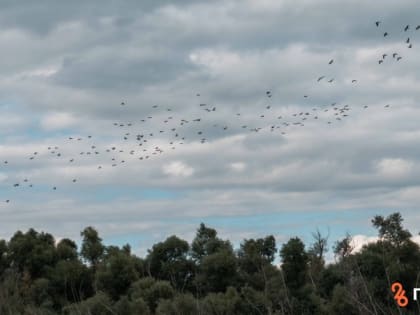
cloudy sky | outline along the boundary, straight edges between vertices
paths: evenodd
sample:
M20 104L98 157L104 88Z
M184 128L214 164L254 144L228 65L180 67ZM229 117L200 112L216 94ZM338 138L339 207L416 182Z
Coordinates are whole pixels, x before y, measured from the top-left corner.
M16 231L32 227L52 233L57 237L79 238L80 230L89 225L95 226L108 244L131 244L135 252L142 254L155 242L173 234L191 240L199 223L203 221L237 244L243 239L274 234L280 244L292 236L300 236L309 244L313 230L329 233L331 243L349 232L364 241L375 235L369 220L375 215L401 211L407 227L417 235L420 219L417 208L420 203L420 33L420 3L416 1L399 1L325 0L128 1L78 1L60 2L44 0L35 2L9 1L0 4L0 138L0 237L8 238Z

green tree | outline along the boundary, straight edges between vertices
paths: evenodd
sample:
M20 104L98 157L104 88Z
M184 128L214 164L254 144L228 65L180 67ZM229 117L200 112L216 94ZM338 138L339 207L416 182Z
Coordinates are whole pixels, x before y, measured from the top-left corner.
M0 278L9 265L8 252L8 247L6 241L2 240L0 240Z
M47 233L38 233L33 228L24 233L19 231L14 234L9 243L8 250L8 257L11 264L21 272L25 271L27 274L26 280L30 281L35 278L43 276L48 268L54 266L57 260L55 241L52 235Z
M227 241L225 241L217 237L217 231L214 229L206 227L204 223L201 223L199 228L197 230L196 235L191 245L191 256L195 261L200 262L205 257L215 253L221 250L228 250L231 248L231 244Z
M150 275L159 279L170 281L171 284L176 288L181 291L190 286L194 273L194 263L188 258L189 248L189 243L175 236L171 236L163 242L155 244L149 252L147 258L147 265Z
M282 260L282 264L281 267L284 272L284 276L285 282L287 286L290 290L295 292L304 286L306 282L307 270L309 258L305 250L305 245L299 238L295 237L290 239L287 243L283 245L280 251L280 255Z
M348 232L345 237L341 240L336 241L335 245L333 246L333 250L334 254L339 260L343 260L347 257L349 257L354 249L353 240L350 234Z
M403 219L400 213L396 213L390 214L386 219L382 216L378 215L373 218L372 221L373 226L378 229L379 237L395 246L399 246L406 241L410 239L411 233L407 230L402 227L402 223Z
M37 306L48 308L52 309L53 305L53 301L51 295L50 296L51 290L50 281L47 279L43 278L39 278L35 280L31 286L31 302L32 302Z
M192 294L178 294L172 300L166 299L164 300L160 300L159 304L156 310L156 315L193 315L200 314L200 306L197 300L193 296Z
M95 296L89 298L79 303L69 305L63 308L63 315L78 315L82 314L93 315L115 315L115 314L112 308L112 302L110 298L106 294L102 292L98 292Z
M53 297L54 303L56 307L65 305L69 303L74 303L90 297L94 294L93 289L93 275L89 270L87 266L83 264L80 260L76 259L77 260L62 260L58 261L54 268L50 268L47 277L50 281L49 285L51 290L51 294Z
M57 244L56 248L57 254L58 259L61 260L73 261L78 259L77 246L75 242L69 239L65 238L61 240Z
M141 298L139 298L133 301L129 299L130 298L126 296L122 296L113 306L114 314L121 315L151 315L151 314L150 310L145 301Z
M241 244L238 253L238 263L240 272L241 282L245 284L241 286L249 288L244 292L250 292L251 297L256 297L257 304L261 302L264 308L267 313L272 313L273 304L277 303L275 296L279 294L272 295L271 289L273 288L273 284L279 275L279 270L272 265L277 251L275 238L271 235L264 238L244 240ZM262 298L256 296L261 294ZM259 309L260 305L256 308Z
M256 239L246 239L241 243L240 248L238 252L239 263L242 270L249 274L257 272L261 272L262 268L270 264L274 261L277 251L275 238L271 235L264 238Z
M235 286L238 280L237 265L237 259L232 250L223 250L204 257L199 267L198 273L196 276L196 284L198 287L200 292L224 292L228 286Z
M320 277L325 265L325 260L324 258L325 254L328 250L328 235L324 237L318 229L312 233L313 241L308 251L309 264L308 271L308 275L314 290L319 290L319 285Z
M102 240L99 236L97 231L92 227L88 226L81 233L82 239L81 256L95 268L98 264L103 256L104 252L104 245L102 244Z
M141 299L145 301L149 309L154 312L160 300L165 299L172 299L175 295L175 291L172 287L168 281L158 281L150 277L146 277L148 278L143 278L133 283L129 291L129 295L131 300L135 301Z
M138 280L138 276L134 262L129 252L125 249L118 249L112 248L112 250L108 251L101 263L98 266L96 274L98 289L102 290L109 294L109 296L115 300L121 295L125 295L131 284Z
M216 293L211 293L204 297L202 304L202 313L200 314L207 315L243 315L243 302L239 294L235 288L229 287L223 294L222 292Z

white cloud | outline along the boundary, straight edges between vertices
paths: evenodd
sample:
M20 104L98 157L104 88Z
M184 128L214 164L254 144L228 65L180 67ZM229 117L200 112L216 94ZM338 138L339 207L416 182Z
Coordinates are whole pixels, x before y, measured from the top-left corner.
M246 164L243 162L235 162L230 164L231 169L237 172L241 172L245 170L246 168Z
M72 114L64 112L52 112L54 113L49 113L44 116L41 121L41 127L47 130L52 130L65 129L70 127L74 127L77 123L77 120Z
M359 235L356 235L352 236L352 245L354 249L353 250L354 252L358 252L362 249L364 245L378 241L378 237L374 236L370 236L358 234Z
M413 163L409 161L402 159L396 158L398 159L385 158L380 160L377 164L377 168L381 175L392 179L393 178L400 178L406 176L410 174L413 167Z
M174 161L162 167L163 171L164 174L177 177L188 177L194 174L194 169L181 161Z
M364 245L368 245L368 244L377 242L379 238L376 236L370 236L358 234L359 235L356 235L352 236L352 246L354 246L354 248L353 252L357 253L358 252L362 249ZM420 236L418 235L414 235L411 239L411 240L419 245L420 245Z

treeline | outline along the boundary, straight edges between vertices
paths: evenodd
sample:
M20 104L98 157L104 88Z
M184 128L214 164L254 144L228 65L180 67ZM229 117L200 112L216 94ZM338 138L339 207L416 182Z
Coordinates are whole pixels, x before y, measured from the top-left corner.
M325 264L328 237L317 231L313 234L313 242L307 246L296 236L278 248L274 236L256 239L245 239L236 251L229 241L218 238L217 231L201 223L191 244L175 236L170 237L152 247L144 259L133 255L129 244L122 247L104 246L95 228L89 227L81 232L82 240L80 250L71 239L62 239L57 243L52 235L31 229L25 233L19 231L8 241L0 240L0 314L11 315L65 314L70 315L197 315L205 315L344 314L420 314L420 306L412 298L412 287L420 287L420 247L410 239L411 233L403 228L401 214L395 213L387 217L375 216L371 222L378 231L379 241L366 245L360 252L354 253L352 239L350 235L332 245L336 263ZM406 308L399 308L390 289L394 280L402 283L410 302ZM277 267L274 261L281 261Z

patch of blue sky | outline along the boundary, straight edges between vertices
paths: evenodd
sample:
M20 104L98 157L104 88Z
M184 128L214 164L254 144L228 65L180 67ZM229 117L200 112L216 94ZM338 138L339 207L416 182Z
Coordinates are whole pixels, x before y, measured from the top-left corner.
M76 200L83 203L95 202L100 203L118 200L144 200L177 200L183 197L182 192L169 190L157 189L144 189L137 187L119 187L115 185L99 185L88 187L84 187L82 191L76 183L69 183L65 185L43 184L35 184L31 187L29 187L30 182L26 183L20 183L19 187L13 187L13 183L2 183L0 191L0 198L14 200L18 200L30 198L38 200L43 200L51 198L51 192L57 197L64 193L66 198ZM54 185L57 189L53 190Z
M121 187L116 185L99 185L84 187L82 192L75 182L75 184L67 185L62 188L71 199L72 197L82 202L108 202L118 200L175 200L182 198L183 194L179 191L166 190L160 189L144 189L140 187L130 186L125 186Z
M298 236L306 243L312 242L312 233L319 229L323 235L329 234L330 243L343 237L347 232L353 235L359 234L370 235L377 235L371 224L371 220L375 214L387 215L393 212L393 210L375 209L366 209L360 210L351 209L337 211L297 212L290 211L284 212L237 216L216 216L212 217L171 220L174 223L180 223L185 222L194 223L198 226L202 222L211 227L218 229L228 230L234 232L247 231L251 231L260 237L272 234L285 236L287 238Z
M23 118L30 117L25 123L25 125L18 129L6 129L2 130L2 133L8 135L13 135L12 139L17 137L29 140L42 140L50 138L63 137L70 135L75 133L75 130L70 128L65 128L58 130L46 130L42 127L41 123L42 117L39 113L32 110L26 106L20 104L16 102L11 102L3 100L0 100L0 109L4 116L11 115L19 116Z
M74 134L74 130L70 129L63 129L51 131L45 130L42 128L37 124L29 124L22 132L25 136L26 139L31 140L42 140L49 139L62 138L64 139Z
M34 203L39 202L45 201L46 198L51 198L51 193L61 194L59 191L53 191L53 185L39 184L32 184L33 186L29 188L30 182L26 183L21 182L18 187L13 187L14 183L0 185L0 198L4 199L8 199L14 202L17 202L29 200Z
M155 241L154 237L150 234L150 230L149 232L139 233L126 234L122 235L118 235L107 237L104 238L104 244L108 245L117 246L121 247L128 243L133 249L137 249L140 243L141 245L139 246L149 247L147 248L151 247L149 245L154 243Z
M280 249L282 244L292 237L300 237L308 248L313 240L312 233L319 229L322 235L329 235L328 244L330 248L334 245L335 241L343 238L347 232L351 235L355 235L359 234L376 237L377 233L370 223L374 215L379 214L385 216L395 211L391 209L386 210L370 209L359 210L349 209L349 210L318 212L289 212L236 216L216 216L204 218L180 218L162 219L162 223L169 223L173 225L196 226L197 229L201 222L219 231L228 231L232 236L236 235L246 235L248 231L252 231L256 238L271 235L283 236L286 238L278 241L277 247ZM105 239L105 243L120 246L128 243L132 246L133 250L137 250L140 246L142 251L150 247L157 242L162 241L171 234L163 235L162 239L156 240L155 236L151 235L150 231L140 231L136 233L124 234L111 236ZM235 248L239 248L242 237L240 240L232 242ZM329 261L333 260L332 251L330 250L328 256ZM195 231L183 231L187 233Z

